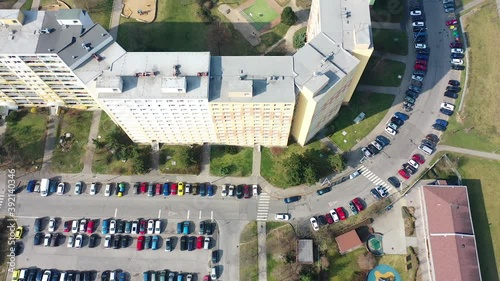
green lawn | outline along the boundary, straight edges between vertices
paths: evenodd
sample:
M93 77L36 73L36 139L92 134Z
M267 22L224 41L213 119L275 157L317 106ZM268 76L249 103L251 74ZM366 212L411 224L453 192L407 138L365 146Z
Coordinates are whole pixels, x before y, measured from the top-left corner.
M239 268L240 276L240 280L245 281L258 281L258 251L257 228L257 224L255 220L246 225L243 231L241 232L240 237L239 252L240 250L240 263Z
M399 55L408 55L408 41L407 34L404 30L386 29L372 28L374 48L377 51L391 53Z
M26 0L26 2L22 5L20 9L23 10L31 10L31 5L32 7L33 0Z
M296 249L297 239L295 235L294 230L289 224L284 224L280 227L271 230L267 229L269 223L267 223L266 228L268 232L266 239L267 263L267 281L278 281L283 280L282 277L283 272L289 273L287 280L298 280L299 276L294 269L298 267L296 263Z
M296 153L300 155L304 155L306 151L311 150L309 157L315 159L318 163L315 167L319 167L317 173L319 177L323 177L333 173L327 159L332 153L318 141L315 141L303 147L295 143L290 145L285 148L273 148L263 147L261 157L261 175L270 183L274 186L284 188L290 187L283 176L285 173L285 169L283 164L292 153Z
M417 276L418 262L417 258L414 248L410 247L406 249L408 253L411 257L411 262L409 262L413 268L407 271L406 268L407 263L406 260L406 255L385 255L378 259L378 264L385 264L393 267L400 275L402 280L409 281L413 281L417 280L416 274Z
M210 174L216 176L229 176L246 177L252 175L253 149L251 148L238 147L238 150L236 154L232 154L226 153L226 146L220 145L211 145L210 166ZM225 168L226 170L226 174L221 171Z
M160 172L168 174L200 174L200 166L202 150L202 146L194 145L193 147L176 145L162 145L160 153ZM186 161L187 157L187 154L190 154L192 161Z
M377 0L371 8L371 20L375 22L391 22L396 23L401 22L404 18L404 14L406 10L404 6L404 2L401 0Z
M496 55L497 49L500 44L500 36L492 36L492 34L500 34L500 21L498 17L495 4L489 1L491 8L480 9L466 20L465 24L469 45L469 71L468 92L465 98L464 110L450 118L450 123L446 132L443 137L443 144L490 152L500 148L500 122L498 116L500 108L500 97L497 93L496 86L500 69L500 58ZM454 104L459 105L459 100Z
M92 19L96 23L98 23L108 30L110 22L113 4L113 0L87 0L83 1L77 0L63 0L72 8L80 8L88 11ZM57 0L41 0L41 6L53 5L57 4ZM33 0L28 0L31 2Z
M274 28L262 35L261 36L261 42L257 47L261 52L265 51L268 47L273 45L283 38L287 32L290 27L290 26L286 25L286 24L281 23L277 25Z
M338 115L330 126L331 126L334 133L329 138L339 147L345 151L349 150L359 141L368 135L382 120L391 106L394 100L394 95L360 92L355 92L349 103L349 105L341 107ZM358 124L356 124L352 121L362 112L366 114L365 119ZM343 135L344 130L348 134Z
M21 110L18 114L22 117L18 122L12 123L7 123L7 128L4 137L2 148L1 150L2 164L9 168L22 168L28 170L35 169L35 166L41 167L44 153L45 137L48 117L46 113L31 113L26 110Z
M500 267L500 241L496 238L500 236L500 216L497 215L500 211L500 206L497 201L500 196L500 190L497 185L500 180L500 161L495 161L453 153L448 153L448 157L456 164L458 170L461 175L463 180L462 184L468 186L468 191L479 257L482 277L483 280L499 280L498 268ZM442 165L438 176L445 179L453 173L444 169L444 165ZM437 159L441 155L436 155L433 161ZM455 180L456 176L452 176L450 180Z
M83 163L86 150L93 113L90 111L84 111L70 110L62 116L56 136L57 138L67 133L71 133L71 140L63 147L57 142L52 156L51 171L58 173L78 173L82 171L84 163Z
M378 86L399 87L401 80L404 75L405 71L405 64L401 62L382 58L378 57L372 56L368 62L366 67L360 80L360 84ZM401 75L401 78L397 77Z
M94 156L92 166L92 172L100 174L111 174L130 175L137 174L133 164L133 161L130 159L126 161L122 161L114 159L112 154L108 150L103 148L104 149L98 149L94 152ZM113 121L109 117L105 112L102 112L99 127L99 135L98 133L99 140L105 140L110 133L117 127ZM147 158L151 156L151 146L139 146L141 156Z
M254 26L255 29L260 30L268 25L275 19L280 16L274 9L269 6L266 0L255 0L253 5L242 11L243 16L248 19L250 23Z

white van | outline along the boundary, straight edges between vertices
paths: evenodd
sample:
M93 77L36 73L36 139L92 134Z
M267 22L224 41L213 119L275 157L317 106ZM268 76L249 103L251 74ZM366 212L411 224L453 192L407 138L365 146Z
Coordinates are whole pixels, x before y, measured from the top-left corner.
M48 196L49 186L50 182L49 179L42 179L40 185L40 195L44 197Z
M426 145L422 144L418 146L418 149L422 150L422 151L428 155L431 155L434 151L434 149Z

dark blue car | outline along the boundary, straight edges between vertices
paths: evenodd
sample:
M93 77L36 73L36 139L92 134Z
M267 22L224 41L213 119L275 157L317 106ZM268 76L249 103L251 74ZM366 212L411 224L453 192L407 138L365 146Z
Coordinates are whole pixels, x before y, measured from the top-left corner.
M200 184L199 189L200 196L206 196L206 188L205 184Z
M429 58L429 56L424 54L417 54L416 57L416 59L423 60L428 60Z
M444 127L447 127L448 125L448 121L441 119L436 119L435 123L440 125Z
M34 192L34 189L36 184L36 180L30 180L28 183L27 188L27 192Z
M453 114L453 111L450 110L445 108L441 108L440 111L441 113L445 115L450 116Z
M376 137L376 141L382 146L384 147L390 144L390 140L387 137L380 135Z
M284 199L284 203L291 203L299 201L301 198L301 196L291 196L293 197L289 197Z
M207 187L207 192L208 196L213 196L214 194L214 189L212 185L208 184Z
M49 183L49 193L56 193L57 189L58 182L53 180L50 180Z
M399 112L395 112L394 115L396 117L399 119L404 120L402 121L407 121L409 118L410 117L406 114Z
M164 183L163 186L163 195L166 196L170 195L170 187L169 183Z

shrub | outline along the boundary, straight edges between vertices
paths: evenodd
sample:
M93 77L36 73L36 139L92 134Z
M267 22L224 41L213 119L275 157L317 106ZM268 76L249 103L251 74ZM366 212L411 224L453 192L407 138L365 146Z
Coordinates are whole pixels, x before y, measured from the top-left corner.
M289 26L294 25L297 20L297 17L293 11L291 7L287 7L283 9L281 16L281 22Z
M306 28L302 28L295 33L293 39L293 45L295 49L297 49L301 48L305 45L306 41L306 33L307 29Z
M18 122L21 118L19 112L15 111L11 111L7 116L5 119L8 123L14 123Z

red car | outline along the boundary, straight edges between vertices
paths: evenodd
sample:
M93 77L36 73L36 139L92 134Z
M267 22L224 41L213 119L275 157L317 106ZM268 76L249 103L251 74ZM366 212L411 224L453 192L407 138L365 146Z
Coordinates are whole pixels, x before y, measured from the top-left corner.
M400 169L398 172L398 174L402 177L407 180L408 179L410 178L410 174L405 170L404 169Z
M426 71L426 66L424 65L419 64L415 64L414 66L414 70L417 70Z
M453 20L448 20L445 22L446 26L456 25L458 22L456 19L451 19Z
M71 220L69 221L64 222L64 232L69 232L71 228L72 222Z
M423 60L416 60L416 62L414 63L422 65L427 66L427 61Z
M451 42L450 44L450 48L461 48L463 47L462 43L458 42Z
M161 195L162 193L162 185L158 183L157 185L156 183L156 195Z
M140 186L140 192L142 193L146 193L147 189L147 184L146 182L142 182Z
M171 186L171 195L176 195L177 193L177 183L172 183Z
M203 248L204 238L203 236L199 236L197 239L196 247L197 249L201 249Z
M414 154L412 157L412 161L413 160L420 164L424 164L425 163L425 159L422 155L418 154Z
M89 222L87 224L87 228L86 230L88 234L91 234L93 232L94 226L94 222L93 220L89 220Z
M136 247L137 251L140 251L144 249L144 236L139 236L137 240L137 245Z
M141 220L140 222L139 229L139 233L141 234L145 234L146 232L147 225L147 221L145 220Z
M360 199L358 198L354 198L352 201L356 207L359 212L361 212L364 208L364 207Z
M344 211L342 207L338 207L336 210L336 211L339 216L340 220L346 220L346 216Z
M244 185L243 190L245 200L246 199L250 198L251 196L250 190L250 186L248 185Z
M328 224L333 224L333 222L334 222L332 217L330 213L327 213L325 216L326 220Z

